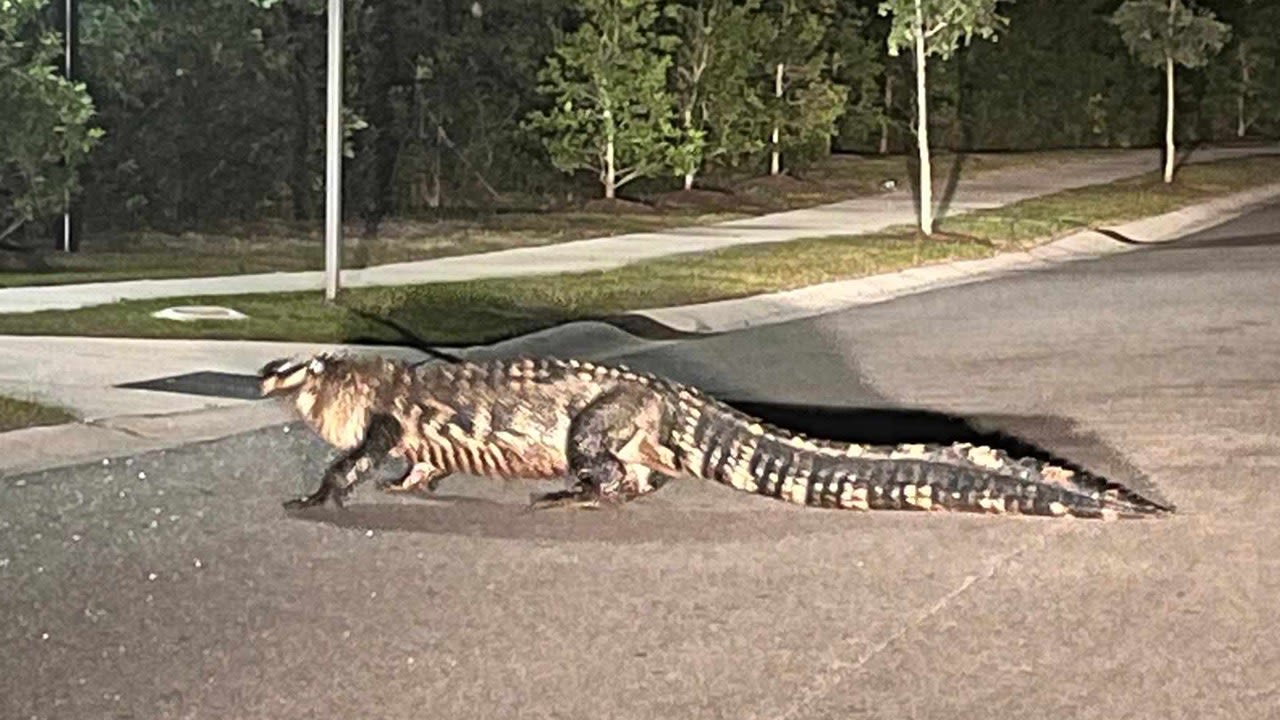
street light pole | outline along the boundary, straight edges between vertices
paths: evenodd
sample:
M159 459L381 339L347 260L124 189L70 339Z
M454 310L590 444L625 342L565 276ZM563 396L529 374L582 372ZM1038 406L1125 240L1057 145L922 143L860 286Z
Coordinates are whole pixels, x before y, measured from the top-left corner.
M339 288L342 239L342 124L343 0L329 0L328 7L327 117L326 124L326 177L325 182L326 200L325 223L325 296L327 301L335 301Z

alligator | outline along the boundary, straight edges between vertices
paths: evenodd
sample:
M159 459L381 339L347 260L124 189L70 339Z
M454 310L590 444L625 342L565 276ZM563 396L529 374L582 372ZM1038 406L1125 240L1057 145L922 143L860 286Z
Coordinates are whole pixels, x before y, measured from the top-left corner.
M299 417L326 442L340 451L313 493L286 501L285 508L296 509L332 502L337 505L389 457L408 462L403 474L380 484L388 492L432 493L447 475L458 473L499 478L565 480L565 490L532 495L531 507L582 506L622 503L650 494L672 479L683 477L719 482L736 489L806 506L866 510L951 511L1112 519L1150 517L1174 512L1173 506L1084 470L1036 457L1014 457L1002 449L968 443L873 445L818 439L767 424L693 387L626 368L569 359L527 357L479 362L411 362L370 355L322 353L310 357L278 359L259 370L260 393L292 403Z

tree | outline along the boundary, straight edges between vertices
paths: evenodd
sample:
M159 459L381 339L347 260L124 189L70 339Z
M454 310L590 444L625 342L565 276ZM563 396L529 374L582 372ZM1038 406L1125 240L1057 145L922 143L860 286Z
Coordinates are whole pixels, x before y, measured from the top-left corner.
M770 128L770 175L781 173L781 156L785 150L802 160L829 149L830 138L843 111L848 95L848 88L832 81L827 71L830 58L823 45L827 26L831 24L835 13L835 0L772 0L763 6L770 32L765 38L763 56L769 77L765 98Z
M300 210L318 193L322 154L319 143L323 104L298 104L293 77L306 78L309 98L323 98L323 42L323 16L308 16L320 22L287 32L280 22L297 4L272 0L207 0L201 3L163 2L156 0L101 0L82 4L83 73L109 135L85 170L85 212L98 226L141 224L175 229L255 216L290 194ZM319 43L307 43L314 51L305 58L295 51L299 36L318 30Z
M1008 21L996 12L997 0L886 0L879 5L880 15L893 15L888 41L889 55L896 57L901 49L909 46L914 48L917 104L917 140L920 169L920 228L927 235L932 234L933 222L931 175L928 134L926 59L928 55L935 55L944 60L948 59L962 42L967 45L974 35L995 40L997 30Z
M565 173L585 169L597 171L606 199L614 199L617 189L630 181L654 173L668 165L675 129L671 121L673 102L665 86L672 37L657 34L653 28L658 12L655 0L584 0L585 19L577 30L561 39L539 74L539 92L554 98L553 108L529 114L528 127L541 133L554 165Z
M93 103L82 83L73 83L60 75L57 67L62 45L58 35L41 24L40 17L49 0L0 0L0 104L4 109L0 114L0 246L15 247L7 239L29 222L63 211L70 195L78 189L78 171L102 133L89 125L94 113Z
M864 146L871 137L883 144L886 153L888 142L889 109L893 100L892 74L886 66L880 47L882 37L872 25L872 9L844 1L836 6L834 15L827 24L823 45L827 53L830 78L847 89L847 98L837 125L836 138L841 149Z
M1013 149L1147 144L1158 140L1158 131L1150 120L1150 110L1158 101L1159 83L1147 73L1134 73L1122 40L1108 22L1118 0L1083 0L1067 3L1057 0L1019 0L1005 12L1016 31L1001 35L999 43L976 43L964 52L963 122L972 148ZM931 73L931 91L936 91L939 79Z
M1280 59L1280 42L1274 30L1280 22L1280 5L1266 0L1222 0L1215 5L1219 16L1233 29L1228 51L1232 62L1213 69L1211 83L1218 95L1229 95L1234 112L1233 123L1235 136L1242 139L1253 129L1254 125L1276 106L1278 99L1275 93L1268 91L1278 87L1276 76Z
M674 169L683 177L685 190L692 188L695 176L706 162L714 161L734 165L743 157L757 152L764 144L758 132L764 105L758 95L742 90L749 85L752 70L759 62L766 19L759 14L759 0L748 0L740 4L725 0L694 0L690 3L669 5L666 12L676 20L680 42L676 50L672 67L672 84L675 89L680 137L672 154Z
M1112 17L1132 55L1144 65L1165 68L1166 107L1164 182L1172 183L1175 157L1174 124L1175 87L1174 80L1175 64L1191 68L1202 66L1221 50L1229 36L1229 26L1217 20L1211 11L1194 9L1182 0L1127 0L1115 12Z

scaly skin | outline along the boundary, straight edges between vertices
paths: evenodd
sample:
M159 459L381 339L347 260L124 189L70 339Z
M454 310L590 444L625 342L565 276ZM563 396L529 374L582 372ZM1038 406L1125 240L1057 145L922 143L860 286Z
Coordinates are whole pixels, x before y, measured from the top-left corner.
M866 510L903 509L1089 517L1143 517L1173 510L1099 477L1031 458L1017 459L1000 450L963 444L874 446L813 439L764 424L688 386L624 369L571 360L527 359L473 363L417 365L383 359L322 355L303 361L277 360L261 369L262 393L292 400L301 417L326 441L346 452L329 467L317 491L285 504L295 508L340 500L387 457L405 457L412 466L390 491L431 491L444 476L455 473L526 479L568 478L568 490L539 497L534 504L592 504L604 501L626 501L652 492L672 477L694 477L803 505Z

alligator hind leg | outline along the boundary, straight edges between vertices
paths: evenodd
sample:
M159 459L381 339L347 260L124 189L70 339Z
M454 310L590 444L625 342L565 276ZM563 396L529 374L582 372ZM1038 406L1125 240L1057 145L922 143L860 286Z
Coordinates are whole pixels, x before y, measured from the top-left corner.
M598 506L603 503L624 503L657 490L668 478L655 472L654 465L667 469L675 463L665 459L656 438L661 415L660 402L644 388L624 388L601 396L575 416L570 426L566 453L572 486L564 491L535 496L532 504L537 507L578 506Z
M592 474L588 479L575 482L573 487L563 490L531 495L530 505L531 509L545 509L561 507L597 508L605 504L621 504L655 492L672 479L670 476L656 473L648 467L624 464L625 475L620 483L604 483L619 488L616 492L600 493L600 483L597 475Z
M415 463L408 468L403 476L393 481L386 482L381 488L384 492L393 493L407 493L430 494L435 492L440 482L451 473L437 468L428 463Z

